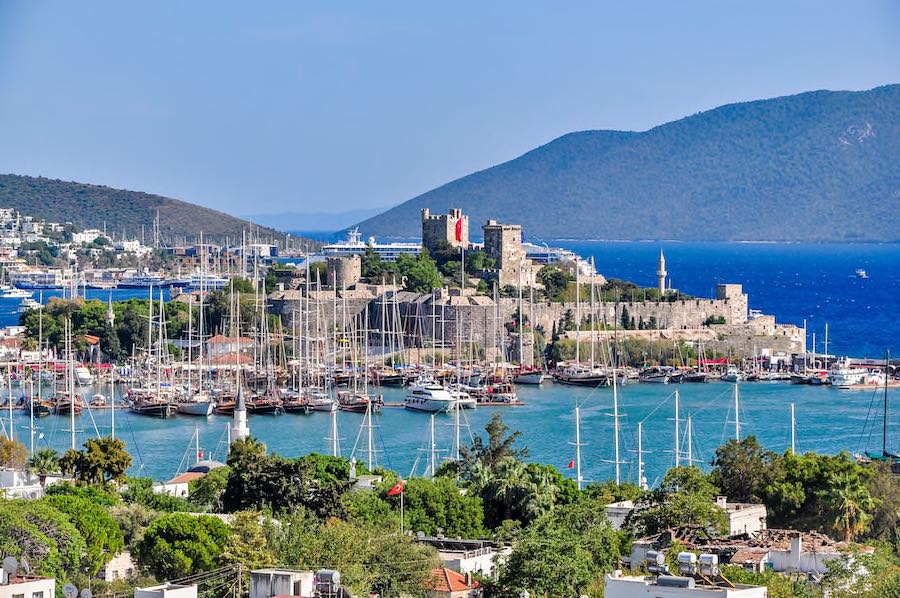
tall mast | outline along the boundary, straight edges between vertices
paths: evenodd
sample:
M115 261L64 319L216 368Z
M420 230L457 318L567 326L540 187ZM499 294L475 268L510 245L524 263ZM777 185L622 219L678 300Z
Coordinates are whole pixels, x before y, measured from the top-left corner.
M369 399L367 403L365 419L367 423L367 467L371 473L374 469L374 443L371 418L372 416L372 403Z
M888 455L887 451L888 405L888 388L889 376L890 350L886 351L885 364L884 404L883 405L884 410L883 429L882 456L886 457Z
M738 384L734 384L734 398L735 420L735 439L740 442L740 428L739 405L739 395Z
M434 478L437 466L437 460L435 438L435 432L434 428L435 422L435 416L432 412L430 416L430 434L429 457L429 477Z
M791 452L793 455L796 451L796 430L795 409L795 405L792 401L790 404L791 428Z
M580 325L581 321L580 304L580 271L577 257L575 261L576 277L576 286L575 290L576 298L575 322L576 328L575 356L576 360L576 364L580 364Z
M680 457L681 451L680 447L679 410L679 392L676 388L674 392L675 415L674 422L674 445L675 467L680 467Z
M519 276L518 293L518 355L520 367L520 371L524 369L525 365L523 335L524 331L523 314L522 271L520 267L518 271Z
M454 432L455 436L454 449L454 459L457 463L461 460L460 451L460 423L461 401L457 398L454 405Z
M579 491L582 489L581 456L581 446L582 446L580 438L580 408L576 403L575 412L575 422L576 432L575 439L576 457L575 461L576 469L576 478Z
M71 331L71 319L67 317L65 327L67 354L67 392L70 402L70 421L71 449L76 451L75 407L76 405L74 378L74 370L72 350Z
M534 284L529 284L529 320L531 333L530 338L530 346L531 366L534 370L536 367L536 363L535 346L536 338L535 334L536 326L534 318L534 309L533 292Z
M646 482L644 474L643 451L642 446L643 422L638 422L637 427L637 444L638 466L638 486L642 489L646 489Z
M340 457L340 449L338 431L337 413L338 413L337 409L333 409L329 412L332 418L331 425L331 451L333 457Z
M615 477L617 487L620 483L620 464L619 427L618 401L617 380L617 376L615 372L613 374L613 386L614 428L614 444L615 450L614 454L615 462Z
M687 456L688 468L693 464L692 447L692 418L689 414L686 419L686 432L687 452Z
M591 257L591 267L592 269L590 279L590 321L591 325L590 338L590 361L592 371L595 366L595 328L596 328L594 316L595 312L594 308L595 304L595 291L593 267L594 267L593 257ZM614 378L615 376L615 368L614 370Z

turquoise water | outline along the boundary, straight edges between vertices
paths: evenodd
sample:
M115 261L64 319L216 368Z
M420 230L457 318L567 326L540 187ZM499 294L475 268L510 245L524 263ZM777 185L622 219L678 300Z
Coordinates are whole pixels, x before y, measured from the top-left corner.
M817 332L817 350L824 350L824 324L829 323L829 352L881 358L886 347L899 356L900 245L824 245L663 243L674 286L691 295L709 295L717 282L741 282L750 295L750 306L776 315L779 320L800 324L806 318L810 332ZM790 445L790 402L796 405L797 449L831 453L881 448L880 419L871 436L865 424L880 416L881 400L875 393L773 383L742 383L740 420L743 434L754 434L770 449L781 452ZM472 431L480 434L494 410L501 409L510 429L521 430L532 459L564 468L574 455L574 405L582 404L583 477L601 481L613 476L613 429L611 389L591 390L545 384L543 388L521 388L522 407L482 408L466 413ZM621 390L620 407L622 479L636 479L636 424L643 419L646 477L651 483L674 463L672 391L681 390L682 419L692 414L694 457L707 466L717 446L734 434L732 386L723 382L693 385L631 385ZM134 472L165 480L175 474L196 426L204 449L224 459L224 432L228 417L192 418L180 416L165 421L120 413L117 419L118 434L126 439L135 459ZM329 416L319 413L309 416L256 416L250 418L251 432L279 453L290 456L328 451ZM387 407L378 418L379 463L408 474L427 437L428 415ZM598 270L607 276L627 278L644 285L654 285L659 243L554 242L596 259ZM63 450L69 445L68 419L51 416L40 421L46 443ZM343 455L350 455L363 416L341 412L338 417ZM437 437L444 456L449 455L453 436L450 417L438 416ZM892 397L890 433L894 450L900 449L900 403ZM15 414L16 433L28 444L27 415ZM99 431L108 434L110 415L108 409L94 414ZM94 430L88 415L80 417L79 445ZM114 298L145 297L146 291L114 291ZM386 401L402 400L401 390L384 389ZM856 268L866 268L871 278L862 281L853 275ZM89 295L105 300L108 291L88 291ZM15 314L0 314L2 323L15 322ZM0 312L13 310L0 299ZM356 456L365 460L363 446Z
M782 452L790 445L790 402L796 403L797 451L839 452L881 447L880 419L870 437L866 424L881 407L880 393L774 383L744 383L740 385L740 422L742 435L754 434L771 450ZM574 456L574 405L581 404L582 463L585 480L604 480L614 476L613 453L612 389L603 388L595 390L545 384L540 388L521 387L522 407L482 407L464 412L473 433L482 433L484 425L498 409L512 430L519 430L533 460L552 464L574 476L565 466ZM716 382L704 384L662 385L631 384L620 390L620 408L622 479L636 479L636 423L643 421L646 476L651 483L674 464L674 390L680 391L681 420L692 417L692 456L707 467L716 447L735 434L732 384ZM224 461L225 427L231 418L213 415L208 418L179 416L166 420L143 417L119 410L116 420L117 434L126 440L135 460L134 472L165 480L175 474L196 427L204 452ZM329 451L330 416L322 412L310 415L250 416L251 433L280 454L290 456ZM420 449L426 446L429 415L386 406L376 418L377 462L408 475ZM69 417L48 416L39 421L44 438L38 442L61 450L69 447ZM364 416L341 412L337 416L343 456L350 455ZM452 416L436 415L436 440L444 458L451 453L454 434ZM14 414L17 435L27 446L29 433L27 412ZM79 444L95 431L87 411L77 422ZM107 435L110 425L110 410L96 410L92 415L100 432ZM385 401L402 401L402 390L384 388ZM683 459L687 459L685 421L681 421ZM365 434L355 456L365 461ZM900 420L895 412L890 421L895 436ZM469 432L463 428L462 437L468 442Z

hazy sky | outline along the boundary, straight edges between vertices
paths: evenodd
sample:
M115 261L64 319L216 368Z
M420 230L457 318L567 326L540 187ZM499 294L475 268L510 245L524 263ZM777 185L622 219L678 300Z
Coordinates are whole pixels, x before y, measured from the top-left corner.
M639 130L721 104L817 89L862 89L900 81L900 3L892 1L734 1L588 2L200 2L54 2L0 0L0 172L40 175L159 193L241 214L338 210L393 205L455 178L511 158L569 131L604 128Z

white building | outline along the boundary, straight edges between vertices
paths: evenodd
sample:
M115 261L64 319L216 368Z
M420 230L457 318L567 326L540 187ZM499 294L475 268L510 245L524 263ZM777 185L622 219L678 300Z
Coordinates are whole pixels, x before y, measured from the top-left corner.
M91 243L100 238L109 239L101 230L95 229L86 229L86 230L72 234L72 244L79 245L86 243Z
M623 528L628 517L634 509L634 501L628 500L608 504L606 507L606 514L613 528L618 530Z
M250 598L272 598L276 596L309 597L314 596L314 571L298 571L275 569L261 569L250 571Z
M143 588L136 588L134 592L134 598L197 598L198 594L198 590L197 585L182 585L167 583L159 585Z
M735 583L733 588L726 585L710 585L698 583L693 577L683 577L662 575L658 577L651 577L623 575L621 571L617 571L610 575L605 575L605 598L767 598L767 588L763 586L754 586Z
M495 542L487 540L470 540L436 537L427 537L421 535L417 538L418 542L431 545L437 550L444 566L463 574L478 573L487 577L493 577L496 567L504 561L511 551L509 546L500 546Z
M745 534L750 536L754 536L766 528L767 511L765 506L761 504L743 503L734 503L728 502L726 496L717 496L716 501L717 505L725 511L730 536Z
M98 575L103 581L112 581L122 579L127 579L133 576L136 567L129 551L125 550L115 555L99 572Z
M2 580L6 583L0 583L0 598L55 598L56 583L54 578L47 578L31 575L13 575L7 580Z
M0 497L8 498L31 499L39 499L43 497L44 493L44 486L41 485L37 475L33 475L27 471L23 470L7 468L0 468ZM56 475L47 477L45 481L45 487L54 484L62 480L62 476Z

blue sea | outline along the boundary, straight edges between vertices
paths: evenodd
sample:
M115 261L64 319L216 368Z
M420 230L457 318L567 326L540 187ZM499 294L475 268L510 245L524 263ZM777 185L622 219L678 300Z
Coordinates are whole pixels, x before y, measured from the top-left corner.
M900 325L896 316L900 300L900 245L821 245L557 242L585 256L593 256L600 273L650 286L655 283L656 260L662 245L673 285L689 295L710 295L718 282L742 283L749 294L751 307L776 315L779 321L801 324L805 318L810 332L817 332L818 350L823 351L825 322L829 324L829 353L882 358L886 348L900 355ZM776 383L746 383L739 385L739 410L735 418L733 385L720 383L669 385L628 385L620 391L620 478L635 481L637 466L636 423L643 422L646 477L652 485L674 462L674 391L680 391L681 464L689 457L707 468L717 446L737 433L756 435L766 447L781 453L790 446L790 404L796 405L797 450L830 453L881 449L881 392L851 391ZM581 389L545 383L541 388L520 388L524 407L480 408L466 413L468 425L462 437L481 432L494 411L499 408L511 429L522 431L521 443L528 446L532 460L553 464L572 476L566 465L574 456L574 406L582 407L583 476L587 480L606 480L615 475L611 389ZM120 412L117 418L117 433L126 440L135 460L134 472L165 480L177 472L196 429L205 452L224 460L226 417L151 419ZM407 476L426 445L429 416L387 407L376 419L377 462ZM328 451L329 415L319 414L250 417L251 432L278 453L291 456ZM363 416L339 412L338 423L343 453L365 460L364 440L356 441ZM39 421L43 437L36 442L64 449L69 445L68 419L51 416ZM110 423L109 409L83 415L77 426L79 443L97 431L108 434ZM437 438L442 457L451 453L453 433L450 416L437 416ZM891 408L888 445L900 450L900 406ZM17 437L29 444L28 414L19 412L13 415ZM402 401L402 390L382 389L386 401ZM687 450L686 420L691 415L691 451ZM871 278L857 279L855 269L865 268ZM896 406L898 391L891 391L891 403ZM108 292L99 290L97 297L105 300ZM95 391L83 389L88 397Z

